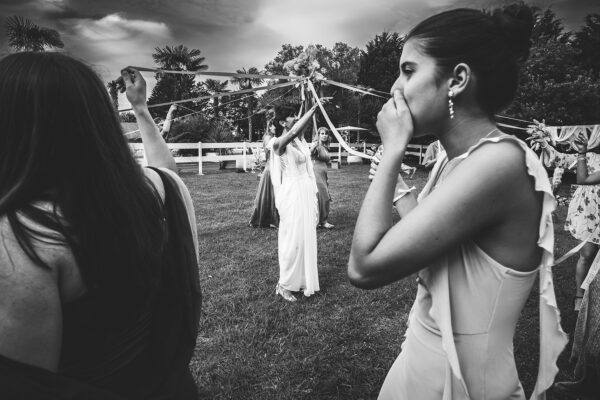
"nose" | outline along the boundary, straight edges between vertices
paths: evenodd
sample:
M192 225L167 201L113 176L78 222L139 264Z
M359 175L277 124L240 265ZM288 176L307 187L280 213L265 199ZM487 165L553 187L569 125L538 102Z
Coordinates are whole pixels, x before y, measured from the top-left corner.
M390 95L394 96L393 95L393 92L396 90L401 90L399 91L403 92L401 80L401 76L400 78L399 76L393 84L390 90Z

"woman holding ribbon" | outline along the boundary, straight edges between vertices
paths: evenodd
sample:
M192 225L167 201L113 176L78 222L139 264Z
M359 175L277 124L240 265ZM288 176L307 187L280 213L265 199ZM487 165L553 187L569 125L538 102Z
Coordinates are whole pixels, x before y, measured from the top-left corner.
M104 84L90 67L61 53L42 52L9 54L0 61L0 146L0 361L0 397L19 399L65 398L80 399L197 399L197 390L188 365L195 347L200 308L195 215L189 192L177 174L174 160L149 113L146 101L146 83L138 70L123 70L121 78L139 125L149 167L141 168L133 158Z
M600 391L600 276L597 272L600 268L600 260L595 257L587 277L583 277L579 288L583 291L583 298L574 333L574 340L571 355L571 359L576 362L574 374L576 379L572 382L559 382L555 384L555 388L564 393L568 393L581 399L596 399ZM577 163L577 184L582 185L600 185L600 171L589 173L587 150L588 139L584 134L580 134L574 142L578 152Z
M270 141L269 146L271 153L271 177L275 194L275 201L280 217L278 233L278 255L280 276L276 289L276 294L291 302L298 301L292 292L303 290L305 296L310 296L319 290L317 262L317 245L316 228L318 221L318 212L317 187L309 147L303 136L304 129L317 108L316 104L298 120L292 115L283 115L279 111L277 119L284 132Z
M585 242L579 252L579 258L576 265L575 275L576 291L573 304L575 312L580 310L584 292L581 285L589 270L591 264L598 252L600 244L600 185L581 185L576 188L570 201L564 227L575 239ZM569 154L560 152L552 147L547 141L541 140L539 142L542 149L544 164L548 167L571 169L579 165L579 160L583 158L589 175L600 171L600 154L593 152L587 152L576 154Z
M373 177L357 220L348 267L349 280L358 287L372 290L417 273L417 296L411 312L402 351L390 369L379 394L379 399L461 400L466 399L525 399L513 356L513 337L517 321L538 275L540 279L541 363L533 399L542 398L557 372L555 361L568 340L560 327L550 269L553 262L553 233L552 214L555 204L547 174L534 152L523 142L498 130L493 116L509 105L516 92L520 65L528 56L533 20L531 10L523 5L513 5L489 14L478 10L458 9L437 14L420 23L408 33L400 60L400 75L391 89L392 97L378 114L377 127L385 148L379 163L373 163ZM411 138L433 133L447 152L437 163L418 199L400 176L402 160ZM400 213L400 221L392 225L392 203Z
M317 130L317 140L311 144L311 158L313 163L318 192L319 214L319 226L328 229L334 228L334 225L328 222L328 218L330 210L331 197L329 191L327 171L328 165L330 158L328 147L330 140L330 131L327 127L322 127Z

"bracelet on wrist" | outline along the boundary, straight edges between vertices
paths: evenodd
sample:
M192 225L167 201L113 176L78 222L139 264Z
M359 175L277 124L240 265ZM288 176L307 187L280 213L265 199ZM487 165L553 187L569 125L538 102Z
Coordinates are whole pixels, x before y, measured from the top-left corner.
M416 190L416 188L414 185L413 187L406 189L398 189L397 192L397 196L393 199L392 204L394 204L399 200L408 194Z

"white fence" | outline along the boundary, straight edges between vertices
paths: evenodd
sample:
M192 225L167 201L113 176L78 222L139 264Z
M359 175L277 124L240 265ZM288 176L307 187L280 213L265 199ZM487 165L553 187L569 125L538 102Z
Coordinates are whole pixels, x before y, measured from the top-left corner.
M247 170L253 167L257 162L266 160L262 142L199 143L167 143L168 147L175 153L175 160L177 164L198 164L198 174L203 175L202 163L211 162L236 161L236 168ZM347 163L357 162L361 162L360 158L353 156L349 157L347 152L337 143L330 143L332 162L342 164L342 161L345 157ZM130 143L129 145L134 155L142 165L146 165L143 143ZM405 154L417 156L420 164L424 154L424 145L409 145L408 150ZM366 143L349 143L350 147L360 152L366 153L367 149L371 148L372 144ZM194 150L197 155L191 156L178 156L176 150Z

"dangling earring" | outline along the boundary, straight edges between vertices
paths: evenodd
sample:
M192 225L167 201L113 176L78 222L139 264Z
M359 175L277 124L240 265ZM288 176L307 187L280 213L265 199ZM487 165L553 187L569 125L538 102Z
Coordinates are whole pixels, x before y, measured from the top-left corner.
M453 119L454 117L454 108L453 99L455 95L453 91L453 90L450 89L448 93L449 100L448 101L448 106L450 119Z

